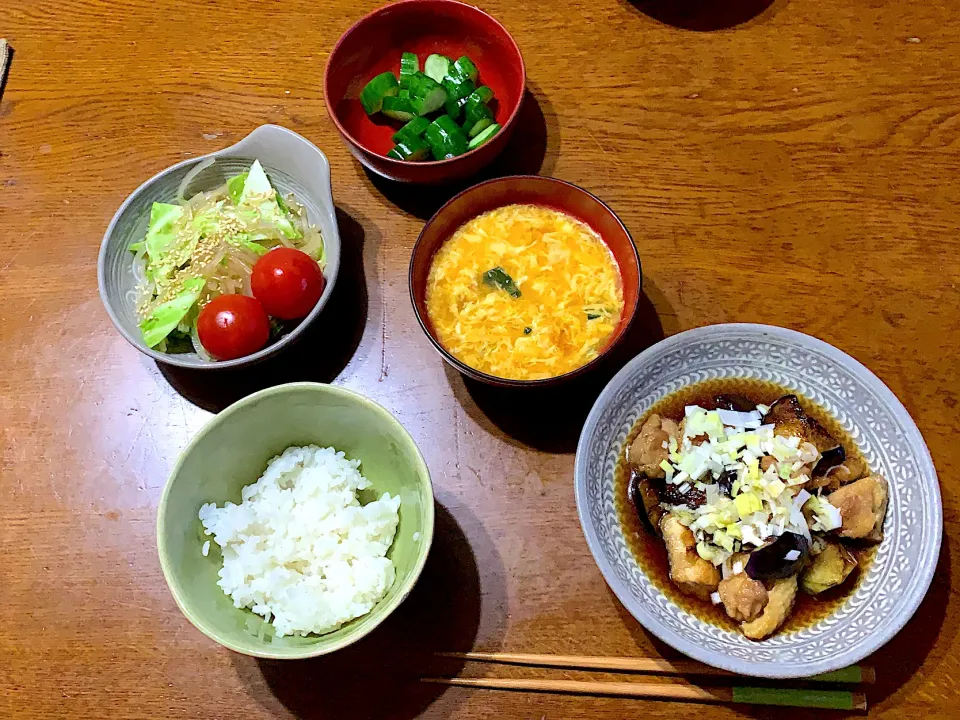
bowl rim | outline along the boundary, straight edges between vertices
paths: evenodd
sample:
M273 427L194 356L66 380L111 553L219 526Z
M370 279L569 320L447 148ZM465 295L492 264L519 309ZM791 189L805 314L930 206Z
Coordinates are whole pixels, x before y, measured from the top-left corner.
M307 316L301 319L295 327L277 340L252 354L229 360L205 362L197 364L184 361L175 354L163 353L148 347L121 324L107 293L106 270L106 260L109 244L121 217L134 200L160 179L185 167L211 159L216 160L233 150L243 150L242 146L256 136L268 133L287 135L316 152L326 175L325 197L319 198L324 206L329 202L329 210L338 245L342 248L332 191L332 180L328 158L315 144L297 133L284 127L268 123L257 127L239 141L219 150L182 160L159 171L144 181L130 193L116 211L106 229L99 248L97 262L98 290L102 304L115 328L129 344L158 363L198 371L220 370L253 365L265 360L297 340L322 311L332 295L339 273L339 264L324 269L326 284L324 290L326 297L322 297Z
M530 388L546 386L572 379L591 370L603 361L628 333L635 319L643 284L642 265L636 245L631 233L617 213L605 202L589 191L574 183L556 178L537 175L511 175L485 181L472 186L457 194L436 211L423 227L412 250L408 274L408 287L412 306L419 325L434 347L446 361L460 372L479 381L504 387ZM427 230L447 208L464 196L489 185L512 182L517 180L530 180L550 186L566 186L586 195L600 204L619 225L629 240L638 275L637 297L631 307L624 307L624 313L629 312L629 320L598 355L587 363L564 374L539 379L523 380L503 378L486 373L471 367L454 356L436 338L418 309L414 289L414 274L420 246Z
M796 671L739 660L704 648L697 644L681 638L644 615L635 613L631 608L638 603L628 594L601 549L598 534L589 517L586 485L587 469L585 462L589 442L606 405L618 391L625 378L659 352L697 336L710 334L719 330L750 331L774 335L817 350L870 382L879 399L904 421L906 431L919 451L918 464L937 478L936 469L927 445L911 415L889 387L868 368L850 355L820 339L788 328L754 323L720 323L685 330L661 341L640 353L624 366L601 392L586 419L576 450L574 474L574 489L578 515L584 536L591 553L607 584L623 606L646 630L663 642L690 657L709 665L741 675L775 679L802 678L839 669L856 663L878 650L900 632L913 616L927 595L935 573L942 546L943 522L942 498L939 481L933 489L933 504L932 532L925 565L921 567L907 607L888 624L884 632L872 635L852 652L841 654L838 661L830 658L799 667Z
M455 157L443 160L415 161L398 160L376 152L358 140L344 128L337 115L328 91L331 68L331 60L349 35L353 33L361 25L379 14L398 6L409 6L425 4L427 2L459 6L486 17L501 29L515 51L519 61L521 84L521 95L509 116L503 124L498 135L503 134L515 123L524 102L527 80L525 64L521 50L513 37L502 23L488 13L476 6L454 0L398 0L379 7L368 13L352 24L339 38L330 52L324 71L323 86L324 101L328 114L341 136L354 146L365 152L375 156L384 163L385 168L402 168L411 167L438 168L448 166L477 153L485 147L486 143Z
M356 391L338 386L312 382L295 382L268 387L238 400L217 414L212 416L181 452L167 479L158 504L155 530L157 550L164 579L171 594L184 617L207 637L226 648L244 655L268 659L291 660L322 656L351 645L369 634L391 615L411 593L422 572L430 553L435 529L435 501L431 474L422 453L414 438L398 419L386 408ZM385 612L357 633L327 645L319 645L290 652L253 651L238 646L225 638L219 637L210 629L202 618L191 610L177 588L176 575L167 551L164 528L167 524L167 507L174 479L180 471L187 455L217 426L228 420L230 416L271 395L306 393L329 393L358 403L388 418L409 442L416 453L417 468L425 480L426 500L423 505L424 526L419 529L421 548L413 568L404 580L398 593L387 603ZM363 621L369 614L355 620Z

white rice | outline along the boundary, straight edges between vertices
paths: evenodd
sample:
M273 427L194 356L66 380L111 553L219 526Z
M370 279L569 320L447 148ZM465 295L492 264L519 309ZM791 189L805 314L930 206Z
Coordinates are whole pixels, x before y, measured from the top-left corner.
M386 554L392 544L399 519L400 498L384 493L380 499L361 506L356 492L372 485L359 471L360 461L348 459L334 448L292 447L270 461L261 479L242 489L242 504L227 503L222 509L211 503L200 508L199 517L206 531L222 549L223 563L218 584L238 607L245 607L273 622L277 636L329 632L369 612L393 585L396 570Z

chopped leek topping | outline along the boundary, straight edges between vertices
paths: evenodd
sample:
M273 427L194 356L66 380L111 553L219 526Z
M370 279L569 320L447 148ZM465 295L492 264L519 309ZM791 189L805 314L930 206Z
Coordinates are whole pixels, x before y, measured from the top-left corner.
M660 463L668 483L677 487L677 494L683 496L693 484L705 495L706 502L695 508L662 503L664 507L694 532L699 556L719 566L750 546L759 547L788 531L810 537L810 531L826 531L840 526L839 512L823 499L814 497L801 487L809 479L804 470L809 471L820 458L816 448L798 438L775 435L773 425L763 425L763 417L770 408L761 407L749 412L720 410L710 411L698 406L685 407L681 436L667 441L667 459ZM736 473L727 493L716 483L721 475L729 472ZM801 509L812 510L815 521L809 527ZM734 563L733 573L742 572L742 563Z

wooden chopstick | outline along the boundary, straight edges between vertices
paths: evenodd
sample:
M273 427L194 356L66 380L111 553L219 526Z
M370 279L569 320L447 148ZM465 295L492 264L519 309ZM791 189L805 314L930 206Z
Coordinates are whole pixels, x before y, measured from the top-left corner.
M739 687L706 688L681 685L559 680L476 678L423 678L422 682L489 689L612 696L720 704L724 703L770 705L793 707L866 711L867 705L865 694L844 691Z
M620 672L632 672L671 675L739 677L735 674L694 661L683 660L671 661L655 658L641 658L586 656L561 656L538 654L471 652L439 652L439 656L465 660L506 664L574 669L590 669ZM875 668L867 666L850 666L833 672L802 678L803 682L857 684L873 684L876 679Z

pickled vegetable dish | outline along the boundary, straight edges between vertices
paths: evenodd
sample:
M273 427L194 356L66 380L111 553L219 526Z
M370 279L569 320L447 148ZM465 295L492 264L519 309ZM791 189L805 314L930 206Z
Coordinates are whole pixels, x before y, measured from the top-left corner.
M427 282L426 301L428 318L441 345L464 364L484 373L505 379L534 380L564 375L595 359L610 340L619 323L624 307L622 281L615 258L598 234L582 221L550 208L531 205L509 205L480 215L459 228L439 249L432 260Z
M224 186L186 198L182 195L194 178L214 161L203 161L182 179L176 203L152 203L146 238L131 245L135 286L133 297L144 344L163 352L195 352L205 359L231 359L256 352L285 331L283 321L299 319L309 313L323 292L324 243L319 229L308 224L305 211L292 196L284 198L274 189L258 160L246 172L228 179Z
M470 58L464 56L455 61L441 54L432 54L427 57L421 72L418 55L405 51L400 58L399 77L392 72L384 72L371 79L361 92L360 101L368 115L382 114L404 124L393 136L394 145L386 157L406 161L443 160L459 156L484 144L502 128L494 119L494 113L490 106L495 94L489 87L480 84L479 70Z
M759 641L781 631L796 629L827 616L852 592L882 537L888 497L887 483L880 475L870 473L867 464L838 424L818 407L773 384L727 378L694 385L659 402L636 425L628 437L617 472L617 500L627 537L638 560L661 590L702 619L739 630L745 637Z

